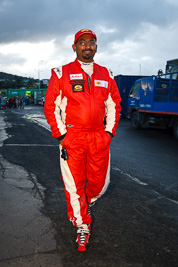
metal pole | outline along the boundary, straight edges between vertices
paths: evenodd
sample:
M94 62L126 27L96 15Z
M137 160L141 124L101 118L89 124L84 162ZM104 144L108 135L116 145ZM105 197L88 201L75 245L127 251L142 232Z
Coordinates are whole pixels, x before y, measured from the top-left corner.
M40 88L40 63L42 63L44 61L42 60L38 62L38 74L39 86L39 90Z

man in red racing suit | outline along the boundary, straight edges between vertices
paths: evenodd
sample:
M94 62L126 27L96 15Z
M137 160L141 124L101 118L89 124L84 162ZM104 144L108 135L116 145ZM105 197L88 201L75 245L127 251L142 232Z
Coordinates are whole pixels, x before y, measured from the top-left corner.
M87 29L83 29L76 34L74 42L73 49L77 56L75 61L61 67L52 69L52 73L47 92L45 102L45 114L52 131L52 136L59 139L62 159L61 157L60 163L68 210L68 218L78 230L77 246L79 251L85 251L87 247L90 234L90 225L92 221L90 207L97 199L103 195L109 185L110 177L110 152L109 147L112 137L116 135L116 128L118 125L120 109L120 95L114 79L111 72L106 68L94 63L93 58L97 48L96 40L97 40L95 33Z

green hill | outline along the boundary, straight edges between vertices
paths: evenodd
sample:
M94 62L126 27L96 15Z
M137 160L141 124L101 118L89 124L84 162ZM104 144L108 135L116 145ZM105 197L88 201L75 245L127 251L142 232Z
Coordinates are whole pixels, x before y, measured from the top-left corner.
M26 77L20 76L7 73L3 72L0 72L0 80L11 80L9 81L16 80L18 78L24 79L28 77Z

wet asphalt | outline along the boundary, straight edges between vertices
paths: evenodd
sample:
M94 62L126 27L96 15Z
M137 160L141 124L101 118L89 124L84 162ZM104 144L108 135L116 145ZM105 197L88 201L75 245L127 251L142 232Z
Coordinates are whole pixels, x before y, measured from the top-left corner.
M111 144L111 183L105 195L99 200L93 208L93 224L89 250L85 253L79 253L75 248L76 230L67 219L66 204L62 181L60 173L58 141L52 137L43 113L43 106L28 106L23 110L16 109L0 111L0 163L1 167L0 174L0 266L57 266L68 266L145 267L170 267L178 266L178 150L178 143L169 131L159 128L147 128L137 131L131 129L130 122L125 119L121 119L117 132Z

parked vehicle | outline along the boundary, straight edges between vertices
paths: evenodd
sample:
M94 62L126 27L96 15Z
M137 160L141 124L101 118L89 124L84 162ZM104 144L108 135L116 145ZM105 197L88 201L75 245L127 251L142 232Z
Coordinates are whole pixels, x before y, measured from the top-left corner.
M128 97L130 91L135 81L141 78L145 77L145 76L127 75L120 75L122 74L115 76L114 78L116 82L117 86L118 87L121 98L121 116L126 118L127 117L127 113Z
M2 97L1 100L1 109L6 109L7 97Z
M134 84L131 90L128 98L127 117L131 120L131 124L134 129L139 129L146 125L156 125L165 126L168 128L173 128L174 135L178 140L178 72L174 72L176 73L172 73L155 76L148 77L137 80Z

